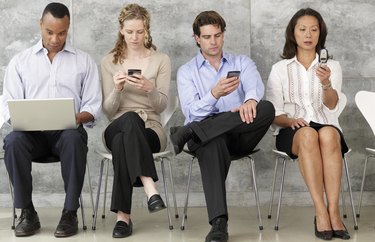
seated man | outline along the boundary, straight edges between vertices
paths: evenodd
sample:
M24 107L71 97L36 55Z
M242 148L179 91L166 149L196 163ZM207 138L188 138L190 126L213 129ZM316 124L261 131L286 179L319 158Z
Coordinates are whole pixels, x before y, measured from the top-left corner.
M92 125L100 112L102 96L97 66L89 55L73 47L66 41L70 22L70 14L68 9L65 5L58 3L51 3L46 6L41 18L40 23L42 38L37 44L13 57L6 70L3 89L4 99L1 104L4 112L4 119L9 122L9 113L7 101L13 99L62 98L74 98L75 104L77 129L37 132L13 131L4 138L4 156L5 164L14 187L14 206L23 210L15 230L15 236L29 236L40 230L40 222L32 201L32 160L52 155L58 157L61 162L61 169L66 195L62 216L55 232L55 237L66 237L76 234L78 230L77 211L85 174L87 154L87 134L82 124Z
M181 152L186 141L190 150L196 153L200 167L210 223L212 227L206 238L206 242L217 241L228 241L227 225L228 215L226 200L225 182L231 161L231 155L241 155L253 150L267 131L274 118L275 111L273 106L269 101L260 101L264 94L264 85L253 61L244 55L236 56L222 51L226 24L223 18L217 13L213 11L205 11L198 15L192 25L197 46L201 48L193 59L179 68L177 76L178 90L182 111L186 119L184 127L171 127L171 139L176 154ZM239 76L229 77L228 71L241 71Z

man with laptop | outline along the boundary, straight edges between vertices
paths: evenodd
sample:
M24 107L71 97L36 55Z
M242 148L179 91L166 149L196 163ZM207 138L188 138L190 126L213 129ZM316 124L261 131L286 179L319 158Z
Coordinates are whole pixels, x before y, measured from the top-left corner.
M45 7L40 21L41 39L37 44L13 57L6 69L3 88L3 100L2 105L5 121L11 124L14 119L15 125L19 120L16 116L10 115L9 108L16 112L17 107L10 108L17 99L33 99L48 99L63 116L69 116L69 112L76 110L73 125L61 126L60 120L51 121L53 125L31 129L26 126L14 127L13 131L4 138L4 156L5 164L14 187L14 206L22 210L15 232L15 236L28 236L37 232L40 228L40 222L32 201L32 161L40 160L46 157L55 156L61 163L61 169L66 195L61 218L54 234L57 237L66 237L76 234L78 230L77 211L85 174L87 155L87 134L83 126L93 126L100 113L102 98L100 82L97 67L93 59L87 54L73 47L66 41L70 22L70 14L68 8L60 3L50 3ZM64 110L59 106L58 101L63 101ZM34 123L35 116L29 123ZM30 115L37 112L38 107Z

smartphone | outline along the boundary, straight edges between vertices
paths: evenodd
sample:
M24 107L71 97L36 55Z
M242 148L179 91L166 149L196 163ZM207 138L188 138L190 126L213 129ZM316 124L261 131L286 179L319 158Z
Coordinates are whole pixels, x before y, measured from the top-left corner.
M327 63L329 57L328 54L328 50L323 48L323 50L322 48L319 52L319 65L321 65Z
M228 71L227 76L227 78L234 77L235 77L239 78L240 74L240 71Z
M128 69L128 76L134 76L132 75L137 74L141 75L141 69Z

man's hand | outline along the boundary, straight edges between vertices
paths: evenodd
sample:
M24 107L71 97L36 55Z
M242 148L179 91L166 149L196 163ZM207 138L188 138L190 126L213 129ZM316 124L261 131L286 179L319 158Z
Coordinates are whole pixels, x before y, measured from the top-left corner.
M236 77L232 77L230 78L221 78L216 85L211 91L212 95L217 99L218 99L223 96L225 96L231 93L235 90L236 90L240 83L240 79Z
M76 121L77 125L81 125L80 124L89 122L94 120L94 119L93 115L88 112L81 112L76 115Z
M239 112L240 116L242 121L247 123L248 124L253 122L254 118L256 118L256 111L257 101L253 100L254 99L250 99L247 101L238 108L237 108L231 111L234 112Z

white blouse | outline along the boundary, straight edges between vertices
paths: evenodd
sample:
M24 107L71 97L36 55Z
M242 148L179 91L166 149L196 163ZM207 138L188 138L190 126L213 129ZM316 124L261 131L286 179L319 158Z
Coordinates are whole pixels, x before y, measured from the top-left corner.
M282 60L273 65L268 81L266 96L268 101L272 102L275 108L275 116L286 114L290 118L302 118L307 122L311 121L322 124L331 124L341 129L338 122L338 103L335 108L331 110L323 104L323 90L319 79L316 74L316 68L318 68L318 54L315 59L307 70L296 58ZM342 71L339 62L330 59L326 64L330 68L331 72L330 80L332 84L332 88L336 90L339 95L341 93L342 77ZM273 124L270 129L277 135L281 127Z

